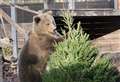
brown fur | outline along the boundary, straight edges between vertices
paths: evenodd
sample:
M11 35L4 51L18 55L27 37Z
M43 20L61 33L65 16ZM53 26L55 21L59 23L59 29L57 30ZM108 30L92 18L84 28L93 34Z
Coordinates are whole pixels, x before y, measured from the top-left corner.
M54 32L55 28L54 20L50 12L45 12L47 13L42 13L34 17L33 22L33 30L30 32L28 41L27 41L20 54L18 64L19 72L18 70L19 74L20 82L40 82L42 81L41 76L41 75L44 71L46 67L47 62L49 55L54 50L53 45L56 42L62 41L62 39L59 35Z

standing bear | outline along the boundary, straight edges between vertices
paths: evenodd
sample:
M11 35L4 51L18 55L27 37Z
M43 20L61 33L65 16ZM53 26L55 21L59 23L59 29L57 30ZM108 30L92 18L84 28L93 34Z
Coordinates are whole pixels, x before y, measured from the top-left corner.
M44 71L46 68L46 66L49 56L54 49L53 47L54 43L58 42L63 40L61 36L55 31L56 29L56 25L54 19L52 15L52 11L45 11L47 12L42 12L39 14L33 17L33 28L29 34L28 40L26 42L23 48L20 53L18 60L18 71L20 82L42 82L41 76Z

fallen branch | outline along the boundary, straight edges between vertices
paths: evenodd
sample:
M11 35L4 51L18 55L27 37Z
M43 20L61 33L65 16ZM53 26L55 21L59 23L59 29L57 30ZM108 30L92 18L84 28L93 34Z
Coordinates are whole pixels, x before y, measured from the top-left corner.
M7 33L5 29L5 26L4 21L2 15L0 15L0 19L2 24L3 34L4 32L5 37L8 37Z

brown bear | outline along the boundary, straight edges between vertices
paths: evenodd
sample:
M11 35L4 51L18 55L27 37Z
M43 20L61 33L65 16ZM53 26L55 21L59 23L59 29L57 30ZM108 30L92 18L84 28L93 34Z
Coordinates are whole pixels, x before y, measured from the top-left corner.
M63 40L61 36L55 31L56 29L56 25L51 11L46 11L48 12L41 13L33 17L33 28L31 32L29 34L28 40L26 42L23 48L20 53L18 60L18 71L20 82L42 82L41 76L44 71L46 67L46 66L49 56L53 50L54 50L53 45L55 42L58 42Z

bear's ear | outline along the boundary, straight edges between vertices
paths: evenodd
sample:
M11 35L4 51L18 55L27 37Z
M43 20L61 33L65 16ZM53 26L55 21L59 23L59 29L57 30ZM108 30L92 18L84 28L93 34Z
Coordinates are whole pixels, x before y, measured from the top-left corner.
M35 16L34 18L33 16L33 21L35 21L35 23L39 23L41 20L41 18L37 16Z
M41 14L44 12L42 10L38 10L38 13Z
M53 15L53 12L51 11L46 11L48 12L44 12L50 15Z

